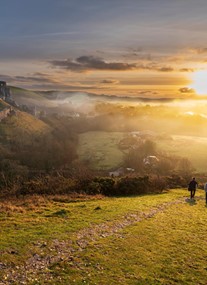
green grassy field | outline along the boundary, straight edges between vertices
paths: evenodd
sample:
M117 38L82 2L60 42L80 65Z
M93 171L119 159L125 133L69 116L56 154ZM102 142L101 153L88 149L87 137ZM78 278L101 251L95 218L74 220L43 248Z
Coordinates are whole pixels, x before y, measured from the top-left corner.
M78 153L81 160L86 161L90 161L90 167L100 170L107 170L115 167L119 167L123 161L124 154L118 147L118 143L123 137L124 133L120 132L95 132L91 132L83 133L79 135L79 142Z
M169 152L169 153L181 156L186 157L190 160L197 171L206 172L207 168L207 163L206 159L207 153L207 137L184 136L172 136L173 140L167 143L164 141L159 141L158 145L160 149L165 149L165 151Z
M163 285L170 284L206 284L207 276L207 267L206 263L207 251L206 235L207 227L206 221L207 217L207 210L204 199L204 191L198 190L195 201L190 201L187 197L188 191L179 189L161 194L122 198L86 197L32 197L0 203L0 221L1 225L0 232L0 284L26 284L30 285L45 284L59 284L63 285L74 284L126 284L149 285L159 284Z
M118 147L118 142L128 133L116 132L88 132L79 135L79 146L78 151L80 159L84 161L90 161L90 166L95 169L105 170L118 167L122 164L123 160L124 154ZM195 169L200 172L205 172L207 169L207 137L179 136L172 136L172 140L166 139L155 139L156 145L157 143L158 150L164 151L172 155L174 155L188 158L192 163Z

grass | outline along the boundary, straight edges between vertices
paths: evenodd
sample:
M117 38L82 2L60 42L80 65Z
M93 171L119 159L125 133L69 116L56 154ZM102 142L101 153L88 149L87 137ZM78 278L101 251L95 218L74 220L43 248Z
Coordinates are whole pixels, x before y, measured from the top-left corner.
M32 135L39 135L47 133L51 132L50 131L50 127L42 121L38 119L27 113L23 112L17 111L15 115L6 118L4 122L0 124L0 132L2 136L3 141L6 137L8 141L9 140L24 140L28 138Z
M124 133L120 132L100 132L93 131L85 133L79 135L79 141L78 152L80 159L85 161L89 161L90 167L95 168L101 170L105 170L113 168L119 167L123 160L124 154L118 147L118 143L123 137Z
M205 172L207 167L207 163L205 159L205 158L207 154L207 137L185 136L173 136L173 140L166 143L165 141L159 141L158 145L160 149L164 149L165 151L170 153L173 155L177 155L185 157L189 159L198 172Z
M49 100L43 97L40 93L41 92L37 92L30 90L24 89L16 87L10 86L12 97L17 103L21 105L21 104L28 105L43 107L47 106L48 107L54 107L54 103Z
M141 284L146 285L163 284L206 284L207 274L207 268L206 264L207 250L206 236L207 226L206 222L207 214L204 199L197 199L195 203L184 200L184 203L174 204L160 211L159 208L161 204L171 202L188 195L187 190L174 190L167 193L155 195L147 195L138 197L116 198L91 197L94 199L82 198L54 197L46 198L37 196L8 202L1 202L0 221L1 225L0 234L0 246L1 258L0 263L13 264L21 266L29 257L35 253L47 255L54 240L73 242L74 250L65 258L52 263L46 271L53 277L49 282L40 272L35 276L36 280L25 284L59 284L63 285L70 284ZM83 241L88 238L88 245L84 248L77 248L76 239L80 232L89 229L95 229L96 225L115 225L128 215L152 211L154 209L159 209L155 215L144 219L137 223L133 223L121 228L109 235L105 235L108 230L104 226L102 235L93 234L95 238L83 237ZM45 244L45 253L36 244ZM204 196L203 191L199 190L197 196ZM1 269L0 277L4 278L4 273Z
M90 166L95 169L108 170L112 168L118 168L123 162L124 153L118 147L118 142L123 138L126 133L120 132L97 132L87 132L79 135L79 145L78 149L80 160L90 161ZM166 152L172 155L174 155L188 158L192 163L198 172L205 172L207 167L207 163L205 158L207 154L207 137L182 136L174 135L172 140L167 139L163 140L155 139L156 145L157 143L158 150Z

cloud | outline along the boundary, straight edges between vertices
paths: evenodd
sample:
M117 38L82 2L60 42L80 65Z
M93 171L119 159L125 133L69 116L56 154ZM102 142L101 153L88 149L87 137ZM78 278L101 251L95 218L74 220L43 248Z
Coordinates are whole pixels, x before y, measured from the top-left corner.
M104 60L98 57L90 56L81 56L73 60L68 59L64 60L54 60L49 62L52 66L61 68L77 72L83 72L93 70L99 70L124 71L136 69L137 65L134 63L113 62L107 62Z
M171 67L160 67L162 68L158 68L157 71L166 72L171 72L175 70Z
M43 77L42 74L38 73L37 72L38 76L35 76L35 73L34 76L16 76L4 75L0 75L1 80L3 80L10 83L21 82L21 83L34 82L51 83L55 83L56 81L50 78L45 73Z
M55 81L51 79L43 77L27 76L17 76L13 77L15 81L22 82L29 82L27 81L31 82L29 81L41 82L54 83Z
M181 72L194 72L194 69L190 68L182 68L178 70Z
M135 59L135 58L140 60L147 61L152 61L152 57L150 53L146 52L142 47L134 48L130 47L126 50L128 51L122 55L122 57L130 59Z
M67 70L69 70L75 72L85 72L94 70L105 71L119 71L140 70L150 70L160 72L170 72L174 71L174 68L172 67L159 66L159 65L152 63L144 65L142 62L137 63L115 62L108 62L101 58L93 56L81 56L73 60L69 59L63 60L53 60L49 62L53 67L61 68Z
M105 84L117 84L120 82L117 80L110 79L107 79L100 81L100 83Z
M183 87L178 90L182 93L194 93L195 92L194 89L187 87Z
M202 54L207 53L207 48L205 47L203 48L191 48L190 51L191 52L195 54Z

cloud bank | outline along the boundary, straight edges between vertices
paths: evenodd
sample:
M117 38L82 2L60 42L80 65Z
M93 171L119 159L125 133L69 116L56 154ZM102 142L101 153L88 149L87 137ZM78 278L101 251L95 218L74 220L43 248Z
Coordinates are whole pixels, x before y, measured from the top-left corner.
M76 72L84 72L92 70L102 70L111 71L109 70L116 71L124 71L136 69L136 64L132 63L114 62L107 62L102 59L98 57L90 56L81 56L73 60L68 59L64 60L54 60L49 62L52 66L61 68Z

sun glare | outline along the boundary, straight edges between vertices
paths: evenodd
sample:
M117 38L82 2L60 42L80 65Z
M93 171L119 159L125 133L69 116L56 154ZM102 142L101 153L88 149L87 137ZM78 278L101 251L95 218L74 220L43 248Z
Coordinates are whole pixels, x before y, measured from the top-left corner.
M194 89L197 95L207 95L207 70L201 70L194 73L192 79L193 82L189 87Z

